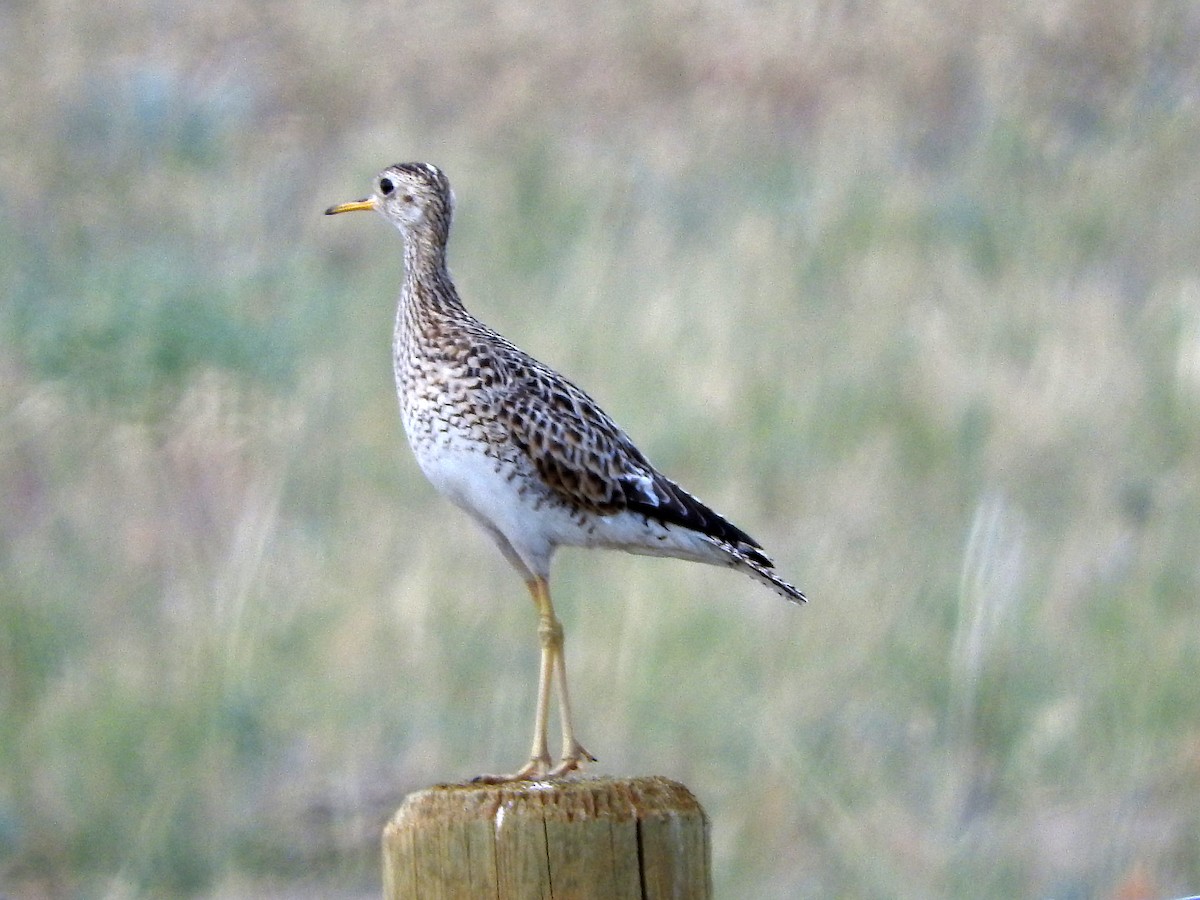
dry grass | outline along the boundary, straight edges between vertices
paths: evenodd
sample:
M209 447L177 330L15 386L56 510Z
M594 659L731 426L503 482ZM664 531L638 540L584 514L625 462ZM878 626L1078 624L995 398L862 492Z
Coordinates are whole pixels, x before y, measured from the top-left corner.
M1200 622L1200 279L1199 15L1190 3L908 4L661 4L637 14L598 4L82 4L68 0L10 8L3 15L0 264L8 290L0 321L0 844L0 892L17 897L372 893L381 818L412 787L510 765L523 753L533 697L534 625L519 584L482 538L424 484L402 445L388 369L387 338L401 265L396 237L376 221L322 221L324 205L359 195L383 163L425 157L449 170L460 200L451 261L467 301L483 317L590 389L660 465L761 539L814 600L798 611L729 573L622 556L565 554L556 574L584 740L612 773L662 772L688 782L713 814L718 889L724 897L867 896L1167 896L1200 890Z

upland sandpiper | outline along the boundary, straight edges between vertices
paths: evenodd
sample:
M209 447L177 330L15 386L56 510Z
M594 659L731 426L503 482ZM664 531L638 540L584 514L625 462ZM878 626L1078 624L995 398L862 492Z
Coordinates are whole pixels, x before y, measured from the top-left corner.
M437 167L419 162L390 166L376 177L371 197L330 207L327 214L374 209L400 230L404 245L404 276L395 323L393 361L404 427L420 468L435 488L479 523L525 581L538 611L541 653L534 735L529 761L510 776L480 776L495 781L557 778L594 759L575 738L567 685L562 627L553 610L549 587L551 557L560 546L602 547L655 556L672 557L740 569L792 601L805 602L803 593L774 574L772 561L757 542L657 471L610 417L582 390L475 318L462 305L445 263L454 200L448 179ZM562 754L553 766L546 737L551 693L556 684L562 732Z

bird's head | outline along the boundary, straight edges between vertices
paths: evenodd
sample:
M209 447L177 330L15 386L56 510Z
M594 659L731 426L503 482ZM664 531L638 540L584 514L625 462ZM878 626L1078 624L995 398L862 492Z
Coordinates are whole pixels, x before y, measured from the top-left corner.
M402 163L387 167L374 180L372 195L368 198L332 206L326 210L326 215L365 210L375 210L399 229L406 238L424 236L432 232L444 240L447 235L454 205L454 197L448 179L440 169L428 163Z

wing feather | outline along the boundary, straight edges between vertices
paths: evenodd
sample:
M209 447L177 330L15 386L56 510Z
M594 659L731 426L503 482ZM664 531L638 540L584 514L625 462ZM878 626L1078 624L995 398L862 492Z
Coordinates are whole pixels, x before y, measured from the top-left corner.
M686 527L724 543L760 567L770 568L773 564L759 543L665 476L658 472L612 419L581 389L547 368L522 366L508 381L495 407L502 426L528 457L545 483L566 502L605 516L626 510L642 514L650 519Z

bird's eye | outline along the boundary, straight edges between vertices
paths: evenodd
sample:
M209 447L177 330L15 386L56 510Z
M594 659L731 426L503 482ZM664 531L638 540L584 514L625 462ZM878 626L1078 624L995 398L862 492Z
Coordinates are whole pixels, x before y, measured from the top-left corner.
M385 178L380 180L379 185L380 192L385 196L390 195L396 187L390 179Z

